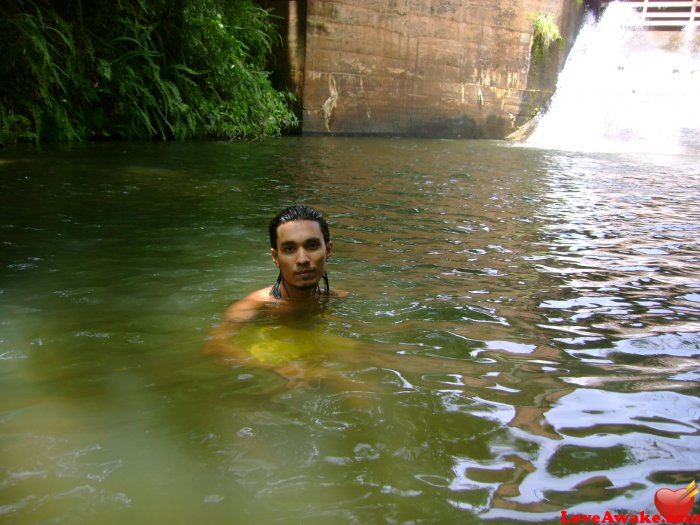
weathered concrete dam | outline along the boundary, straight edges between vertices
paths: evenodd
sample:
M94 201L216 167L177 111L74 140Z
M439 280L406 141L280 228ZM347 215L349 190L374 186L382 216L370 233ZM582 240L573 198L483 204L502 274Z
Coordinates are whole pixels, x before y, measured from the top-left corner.
M532 117L554 92L557 76L582 19L587 2L576 0L271 0L265 3L279 16L283 45L278 49L274 75L277 84L298 96L298 111L303 123L302 132L306 134L369 134L474 138L503 138ZM550 47L540 60L533 59L534 21L538 14L546 14L560 29L562 41Z

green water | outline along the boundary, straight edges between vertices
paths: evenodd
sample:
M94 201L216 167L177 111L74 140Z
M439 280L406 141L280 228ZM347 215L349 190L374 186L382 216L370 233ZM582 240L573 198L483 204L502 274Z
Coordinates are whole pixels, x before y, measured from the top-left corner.
M560 512L591 514L619 509L654 513L654 494L660 487L679 489L700 476L700 214L699 157L564 153L488 142L293 137L250 143L110 143L1 152L0 166L0 522L16 524L404 524L560 522ZM230 302L272 282L276 276L266 237L267 221L284 206L304 202L326 213L335 244L329 272L332 286L353 292L348 299L332 301L300 338L325 342L299 362L310 369L308 381L296 384L271 371L200 355L208 334Z

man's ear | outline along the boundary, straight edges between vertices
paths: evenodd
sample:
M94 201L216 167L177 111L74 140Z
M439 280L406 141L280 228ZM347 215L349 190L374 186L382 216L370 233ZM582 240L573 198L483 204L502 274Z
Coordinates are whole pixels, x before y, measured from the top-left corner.
M332 252L333 246L333 242L329 240L327 244L326 245L326 259L327 261L330 257Z
M271 248L271 256L273 260L276 267L279 268L278 255L278 253L276 249L275 248Z

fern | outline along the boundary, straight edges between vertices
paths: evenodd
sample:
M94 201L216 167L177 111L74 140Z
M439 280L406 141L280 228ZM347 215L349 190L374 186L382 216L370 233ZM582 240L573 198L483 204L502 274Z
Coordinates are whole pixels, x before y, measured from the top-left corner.
M534 27L532 47L532 53L534 64L541 62L545 55L553 44L559 42L563 46L563 39L561 36L559 28L552 15L546 14L539 12L534 21Z
M74 3L55 3L48 0L31 2L3 3L0 7L0 42L3 59L0 63L0 135L4 140L83 140L95 137L115 137L149 139L187 138L209 136L229 138L281 133L285 128L297 125L296 117L289 109L291 94L274 91L264 68L274 38L278 38L270 21L270 14L251 0L194 0L185 3L180 13L172 11L177 3L145 0L90 3L80 2L77 13L70 10ZM91 20L89 27L82 26L83 18Z

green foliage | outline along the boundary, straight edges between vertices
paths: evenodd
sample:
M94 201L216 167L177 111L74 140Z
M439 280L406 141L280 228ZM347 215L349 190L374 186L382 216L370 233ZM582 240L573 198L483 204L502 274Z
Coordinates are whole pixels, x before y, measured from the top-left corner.
M149 139L189 138L210 136L227 138L275 135L298 123L290 109L291 94L274 91L264 68L276 34L269 14L252 0L125 0L96 2L36 0L5 3L0 8L0 78L0 140L54 140L67 141L106 137Z
M0 75L3 79L0 102L0 138L7 140L14 137L38 139L42 128L54 128L57 138L64 140L78 138L79 132L70 114L67 102L74 87L73 80L78 80L75 69L79 67L76 57L77 51L70 32L63 24L48 24L40 11L33 14L22 12L10 19L0 18L0 41L4 42L3 59L0 69ZM54 59L59 55L64 55L60 62Z
M541 62L543 58L553 44L557 42L563 47L563 39L561 36L559 28L552 15L546 14L539 12L534 20L534 30L532 46L532 56L535 64Z
M185 62L191 70L191 79L204 74L208 79L202 91L203 97L197 99L196 110L202 117L200 134L229 137L277 134L280 127L290 127L297 124L296 119L289 111L288 104L293 101L290 93L281 94L272 90L264 68L265 58L271 51L273 38L277 36L270 25L268 13L250 2L237 2L226 11L211 4L190 5L186 12L186 31L193 36L191 43L181 51Z

